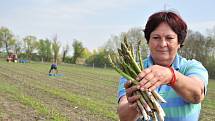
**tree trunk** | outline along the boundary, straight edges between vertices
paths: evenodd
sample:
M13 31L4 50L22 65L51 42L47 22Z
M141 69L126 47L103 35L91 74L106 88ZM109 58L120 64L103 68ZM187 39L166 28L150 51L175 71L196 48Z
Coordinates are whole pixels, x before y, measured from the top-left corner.
M5 43L6 51L9 56L9 54L8 43L6 41Z

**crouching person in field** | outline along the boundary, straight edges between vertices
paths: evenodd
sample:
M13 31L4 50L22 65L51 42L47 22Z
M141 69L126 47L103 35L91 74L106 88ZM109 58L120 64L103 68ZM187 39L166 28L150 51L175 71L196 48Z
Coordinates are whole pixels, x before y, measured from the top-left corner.
M52 62L51 67L49 71L49 74L53 73L54 70L56 75L58 73L57 64L58 63L53 63Z

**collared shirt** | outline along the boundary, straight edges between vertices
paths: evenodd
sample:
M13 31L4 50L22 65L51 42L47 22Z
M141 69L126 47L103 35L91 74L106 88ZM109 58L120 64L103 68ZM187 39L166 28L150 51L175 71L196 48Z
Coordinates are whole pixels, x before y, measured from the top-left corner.
M180 96L179 96L171 86L163 85L162 85L155 90L168 102L166 103L161 103L161 105L166 115L165 117L165 121L198 121L200 113L201 107L201 103L197 104L193 104L186 101ZM191 60L186 60L188 59L182 57L177 54L172 64L172 67L177 71L183 74L183 75L191 77L194 76L200 79L204 82L204 88L205 92L204 92L206 95L208 80L208 73L207 71L201 63L193 59ZM127 81L126 79L122 77L119 81L118 96L118 100L127 93L125 91L124 85ZM151 55L144 60L144 68L147 68L153 65L153 61Z

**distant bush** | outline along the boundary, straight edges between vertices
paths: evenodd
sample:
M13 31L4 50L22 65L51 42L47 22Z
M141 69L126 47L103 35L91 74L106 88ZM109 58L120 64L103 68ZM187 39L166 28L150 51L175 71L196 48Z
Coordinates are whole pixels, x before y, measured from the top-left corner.
M107 53L103 50L100 51L95 53L86 60L86 64L88 65L92 65L96 67L110 67L107 57L106 58Z
M25 53L20 53L19 55L18 53L18 58L21 59L27 59L27 54Z
M0 58L6 58L7 57L7 53L5 52L0 52Z

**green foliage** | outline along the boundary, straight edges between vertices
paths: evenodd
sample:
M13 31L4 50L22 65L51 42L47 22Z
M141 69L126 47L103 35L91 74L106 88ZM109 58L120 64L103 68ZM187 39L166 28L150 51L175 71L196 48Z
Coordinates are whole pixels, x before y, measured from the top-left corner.
M7 53L5 52L0 52L0 58L6 58L7 57Z
M94 52L93 55L92 55L86 60L86 64L91 65L93 65L97 67L108 67L106 66L110 67L107 57L107 52L103 49L99 49L98 52Z
M19 59L28 59L28 57L26 53L19 53L18 56Z
M41 61L40 56L36 53L32 53L32 56L31 60L36 61Z
M74 41L72 45L74 50L73 59L72 58L73 63L75 63L77 59L78 58L82 58L83 56L83 52L84 48L82 42L78 41L79 40L74 40Z
M28 35L30 36L26 36L23 40L25 45L25 49L27 56L28 59L31 60L33 51L37 48L38 44L37 39L35 36Z
M72 62L72 57L68 56L65 56L64 61L62 62L67 63L72 63L73 61Z
M2 40L1 42L0 40L0 48L2 48L3 44Z
M51 61L52 56L51 49L51 44L50 40L46 39L45 40L41 39L39 40L38 49L38 53L40 57L40 60L44 59L42 60L44 61L48 62L46 61Z
M209 58L208 61L208 65L207 63L206 67L208 71L209 75L210 78L215 79L215 62L214 64L215 60L214 58Z
M92 55L90 51L86 48L83 48L83 50L81 56L81 57L86 59L90 57Z
M1 27L0 30L0 48L3 46L5 46L6 52L7 50L7 54L9 54L10 49L11 48L9 47L14 45L16 40L14 39L14 35L12 33L9 29L5 27Z
M184 48L183 46L180 50L180 55L181 55L186 58L191 59L195 59L201 62L207 69L209 73L210 78L215 78L215 63L214 65L215 57L215 37L213 36L209 36L205 37L205 36L198 32L195 32L190 30L188 33L188 35L185 41Z

